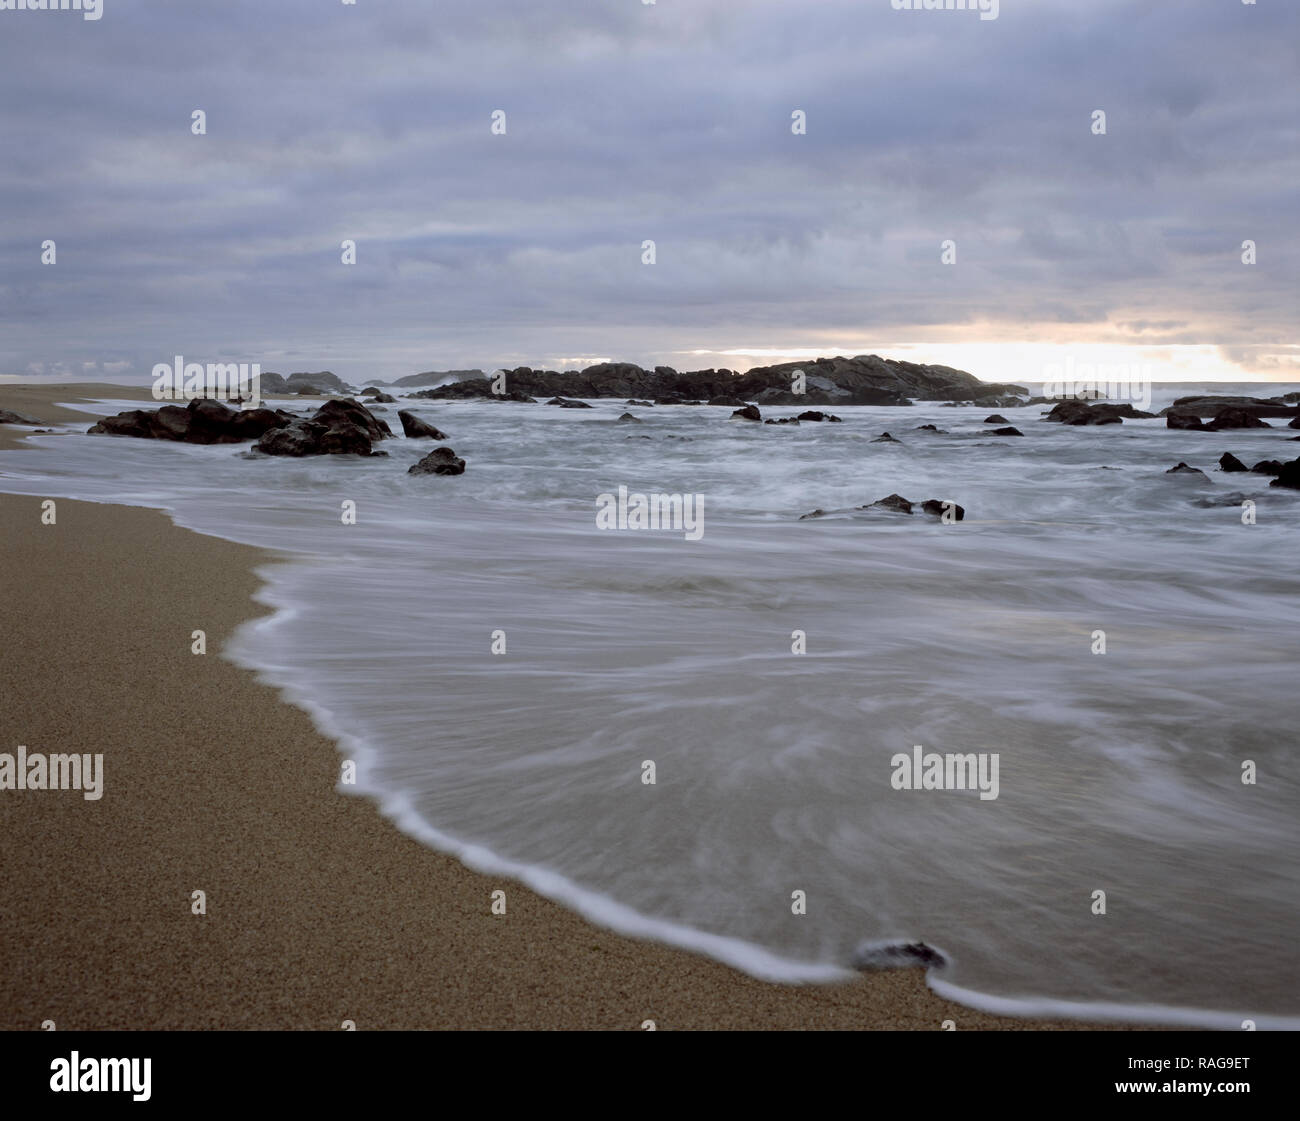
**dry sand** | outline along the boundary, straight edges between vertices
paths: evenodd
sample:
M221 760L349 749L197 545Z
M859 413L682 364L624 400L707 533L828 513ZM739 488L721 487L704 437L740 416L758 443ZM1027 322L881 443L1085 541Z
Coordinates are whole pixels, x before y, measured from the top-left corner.
M649 1019L660 1029L938 1029L950 1018L959 1030L1089 1027L994 1017L939 999L916 969L869 975L839 986L790 986L765 983L693 954L612 934L503 877L485 877L401 834L367 799L337 793L340 752L304 715L219 653L236 626L257 615L255 567L275 560L269 553L179 529L160 511L58 500L56 525L41 525L40 499L2 494L4 640L0 647L0 751L104 753L105 793L98 802L73 791L0 791L0 933L8 959L0 973L0 1029L35 1029L48 1018L60 1029L270 1029L407 1028L639 1029ZM67 422L50 403L79 396L128 396L115 387L0 387L0 406L49 421ZM489 895L499 887L507 892L508 914L492 916ZM190 653L194 629L206 630L208 654ZM193 890L206 892L207 915L191 913Z

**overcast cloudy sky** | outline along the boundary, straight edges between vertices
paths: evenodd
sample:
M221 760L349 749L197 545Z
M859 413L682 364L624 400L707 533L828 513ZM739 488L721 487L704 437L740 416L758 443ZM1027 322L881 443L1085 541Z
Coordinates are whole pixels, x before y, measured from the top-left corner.
M259 361L266 371L331 369L351 380L462 366L560 365L609 358L695 369L865 351L961 366L989 379L1026 379L1049 355L1150 360L1158 377L1300 379L1297 310L1300 287L1300 4L1293 0L1002 0L997 20L959 11L894 11L890 0L356 0L105 0L98 22L74 12L0 11L0 374L145 379L156 361ZM206 111L207 135L191 133L193 110ZM57 264L40 263L44 240L56 241ZM343 240L356 241L356 265L341 263ZM1257 264L1242 264L1244 240L1257 242ZM791 132L793 110L806 112L806 135ZM943 240L956 242L956 264L941 263ZM1106 136L1092 134L1095 109L1106 111ZM506 112L506 135L492 134L493 111ZM657 263L642 264L644 240L656 242Z

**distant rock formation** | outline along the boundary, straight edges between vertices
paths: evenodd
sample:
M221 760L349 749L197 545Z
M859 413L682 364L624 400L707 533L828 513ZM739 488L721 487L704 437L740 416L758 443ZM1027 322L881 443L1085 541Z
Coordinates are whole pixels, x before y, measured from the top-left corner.
M660 366L651 371L629 363L601 363L578 371L558 372L521 367L506 372L506 390L531 395L569 398L633 398L680 404L726 398L763 405L908 405L911 398L950 401L990 402L1029 392L1021 386L985 383L966 372L945 367L890 360L872 356L826 358L754 368L741 375L725 368L680 373L673 368ZM487 377L473 377L420 392L416 396L438 399L489 398L492 384ZM794 393L798 373L802 373L804 393Z

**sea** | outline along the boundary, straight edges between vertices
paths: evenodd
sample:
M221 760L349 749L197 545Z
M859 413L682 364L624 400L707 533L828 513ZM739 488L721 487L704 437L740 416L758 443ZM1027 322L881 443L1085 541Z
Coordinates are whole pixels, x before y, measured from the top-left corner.
M276 551L259 570L266 614L242 627L225 653L309 713L358 773L339 793L373 798L400 829L489 873L518 879L609 929L701 952L760 978L808 985L841 981L882 948L922 941L945 958L927 977L939 994L996 1013L1258 1029L1300 1027L1300 775L1297 722L1300 655L1300 492L1271 487L1267 475L1216 470L1224 451L1247 463L1300 456L1293 430L1176 431L1157 418L1093 428L1045 423L1041 406L997 409L1024 437L994 437L987 406L834 407L842 421L781 426L731 420L729 408L589 402L590 410L510 403L403 400L380 414L400 435L397 408L408 407L443 430L468 469L462 476L409 476L429 441L385 440L386 457L252 458L242 446L198 446L84 434L93 418L140 405L106 396L78 423L0 454L0 491L162 508L182 527ZM997 797L969 789L899 789L898 759L915 751L998 757ZM599 511L620 491L690 498L700 530L602 527ZM964 520L857 509L891 494L960 504ZM1157 384L1152 410L1196 391L1275 396L1297 385ZM1206 475L1167 473L1183 461Z

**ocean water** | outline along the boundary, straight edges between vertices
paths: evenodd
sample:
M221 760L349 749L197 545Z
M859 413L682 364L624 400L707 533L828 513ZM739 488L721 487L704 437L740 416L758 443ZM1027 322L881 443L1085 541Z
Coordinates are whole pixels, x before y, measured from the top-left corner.
M1040 422L1041 408L999 409L1026 437L991 437L983 408L837 408L844 423L776 427L729 421L729 408L630 408L644 424L618 424L622 401L577 411L529 405L403 401L384 415L409 406L444 430L469 469L460 477L408 477L428 441L385 441L389 458L247 459L239 449L84 436L82 425L0 455L0 490L164 507L182 526L281 551L261 572L273 614L242 629L228 652L307 710L359 765L359 786L340 789L376 798L401 827L480 868L513 874L611 928L694 948L762 977L814 983L845 977L861 947L922 939L949 959L928 978L939 992L993 1011L1263 1027L1300 1027L1300 800L1295 699L1300 647L1300 494L1213 469L1224 450L1248 463L1300 454L1285 428L1208 433L1168 431L1162 419L1083 429ZM929 752L997 753L1000 792L893 789L891 759L917 745ZM702 495L704 533L598 529L597 496L618 490ZM965 522L858 512L800 522L799 514L859 506L892 493L960 502ZM1208 481L1165 475L1180 459L1208 471ZM1189 387L1156 386L1157 410ZM1219 388L1268 396L1295 386ZM343 502L356 502L357 524L342 524ZM1242 499L1255 501L1255 525L1243 524ZM806 914L792 913L794 891L806 893ZM105 400L95 416L136 405ZM871 442L887 429L902 446Z

